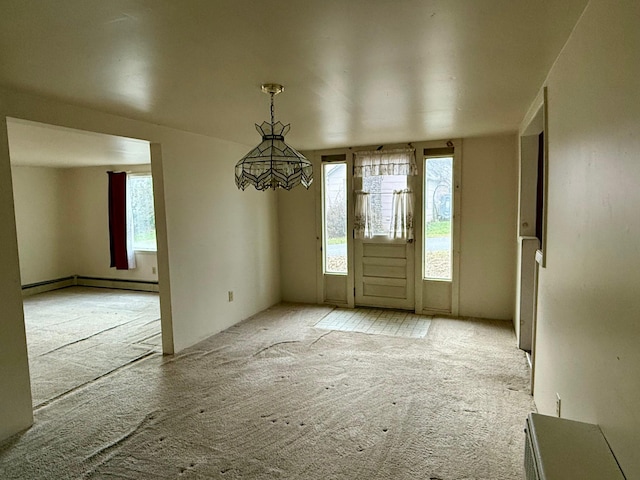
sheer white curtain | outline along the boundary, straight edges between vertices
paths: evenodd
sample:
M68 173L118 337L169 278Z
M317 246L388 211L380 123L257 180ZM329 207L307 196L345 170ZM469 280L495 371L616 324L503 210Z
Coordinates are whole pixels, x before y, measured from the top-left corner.
M410 244L414 239L414 210L413 193L407 188L402 190L394 190L393 195L391 224L390 226L389 237L395 239L406 239Z
M415 149L411 148L369 151L360 151L355 153L354 168L354 177L363 177L383 175L417 175L417 167L415 157Z
M354 226L355 238L362 239L372 237L371 218L371 211L369 193L361 190L355 192L355 211Z

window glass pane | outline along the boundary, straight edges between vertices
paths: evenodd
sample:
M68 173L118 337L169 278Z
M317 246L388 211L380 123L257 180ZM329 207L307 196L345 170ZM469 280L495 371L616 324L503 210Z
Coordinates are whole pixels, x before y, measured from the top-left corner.
M424 211L425 225L424 239L425 278L448 280L452 280L452 219L453 207L452 203L453 161L452 157L425 158L425 207Z
M388 235L390 228L392 211L393 191L407 189L407 177L404 175L383 175L379 176L373 176L363 177L363 191L369 192L369 196L371 208L371 222L373 235Z
M334 273L347 274L347 231L346 176L346 163L323 164L324 194L324 273Z
M145 176L133 175L129 177L128 186L130 190L130 194L133 223L133 246L135 250L157 250L156 241L155 220L153 200L152 176Z

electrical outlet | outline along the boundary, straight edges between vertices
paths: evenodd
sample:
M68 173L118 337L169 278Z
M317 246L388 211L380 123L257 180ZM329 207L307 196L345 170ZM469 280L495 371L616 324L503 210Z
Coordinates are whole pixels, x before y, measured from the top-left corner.
M234 293L233 291L229 291L228 294L228 300L229 302L233 302L234 297Z
M559 419L561 416L561 399L559 393L556 393L556 415Z
M153 275L157 274L157 269L154 265L152 268L152 274L155 274Z

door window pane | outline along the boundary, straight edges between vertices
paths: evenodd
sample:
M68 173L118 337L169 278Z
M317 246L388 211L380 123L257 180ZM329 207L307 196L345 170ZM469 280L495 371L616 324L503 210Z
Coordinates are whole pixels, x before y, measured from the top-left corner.
M347 274L347 226L346 163L323 164L324 194L324 217L323 221L324 235L324 243L323 247L324 257L324 273Z
M426 279L452 280L452 239L453 199L452 189L453 177L453 157L434 157L425 159L425 201L424 216L425 220L424 245L424 257L425 261L424 270Z
M393 195L394 190L402 190L407 188L407 176L403 175L382 175L362 177L363 191L368 192L371 209L371 226L373 235L389 235L392 215Z

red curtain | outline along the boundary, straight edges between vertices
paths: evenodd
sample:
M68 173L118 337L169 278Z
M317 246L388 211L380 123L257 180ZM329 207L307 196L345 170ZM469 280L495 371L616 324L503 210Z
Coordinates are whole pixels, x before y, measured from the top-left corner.
M127 244L127 238L126 191L126 184L127 174L124 172L107 172L109 177L109 224L111 261L110 266L120 270L127 270L129 267L128 263Z

